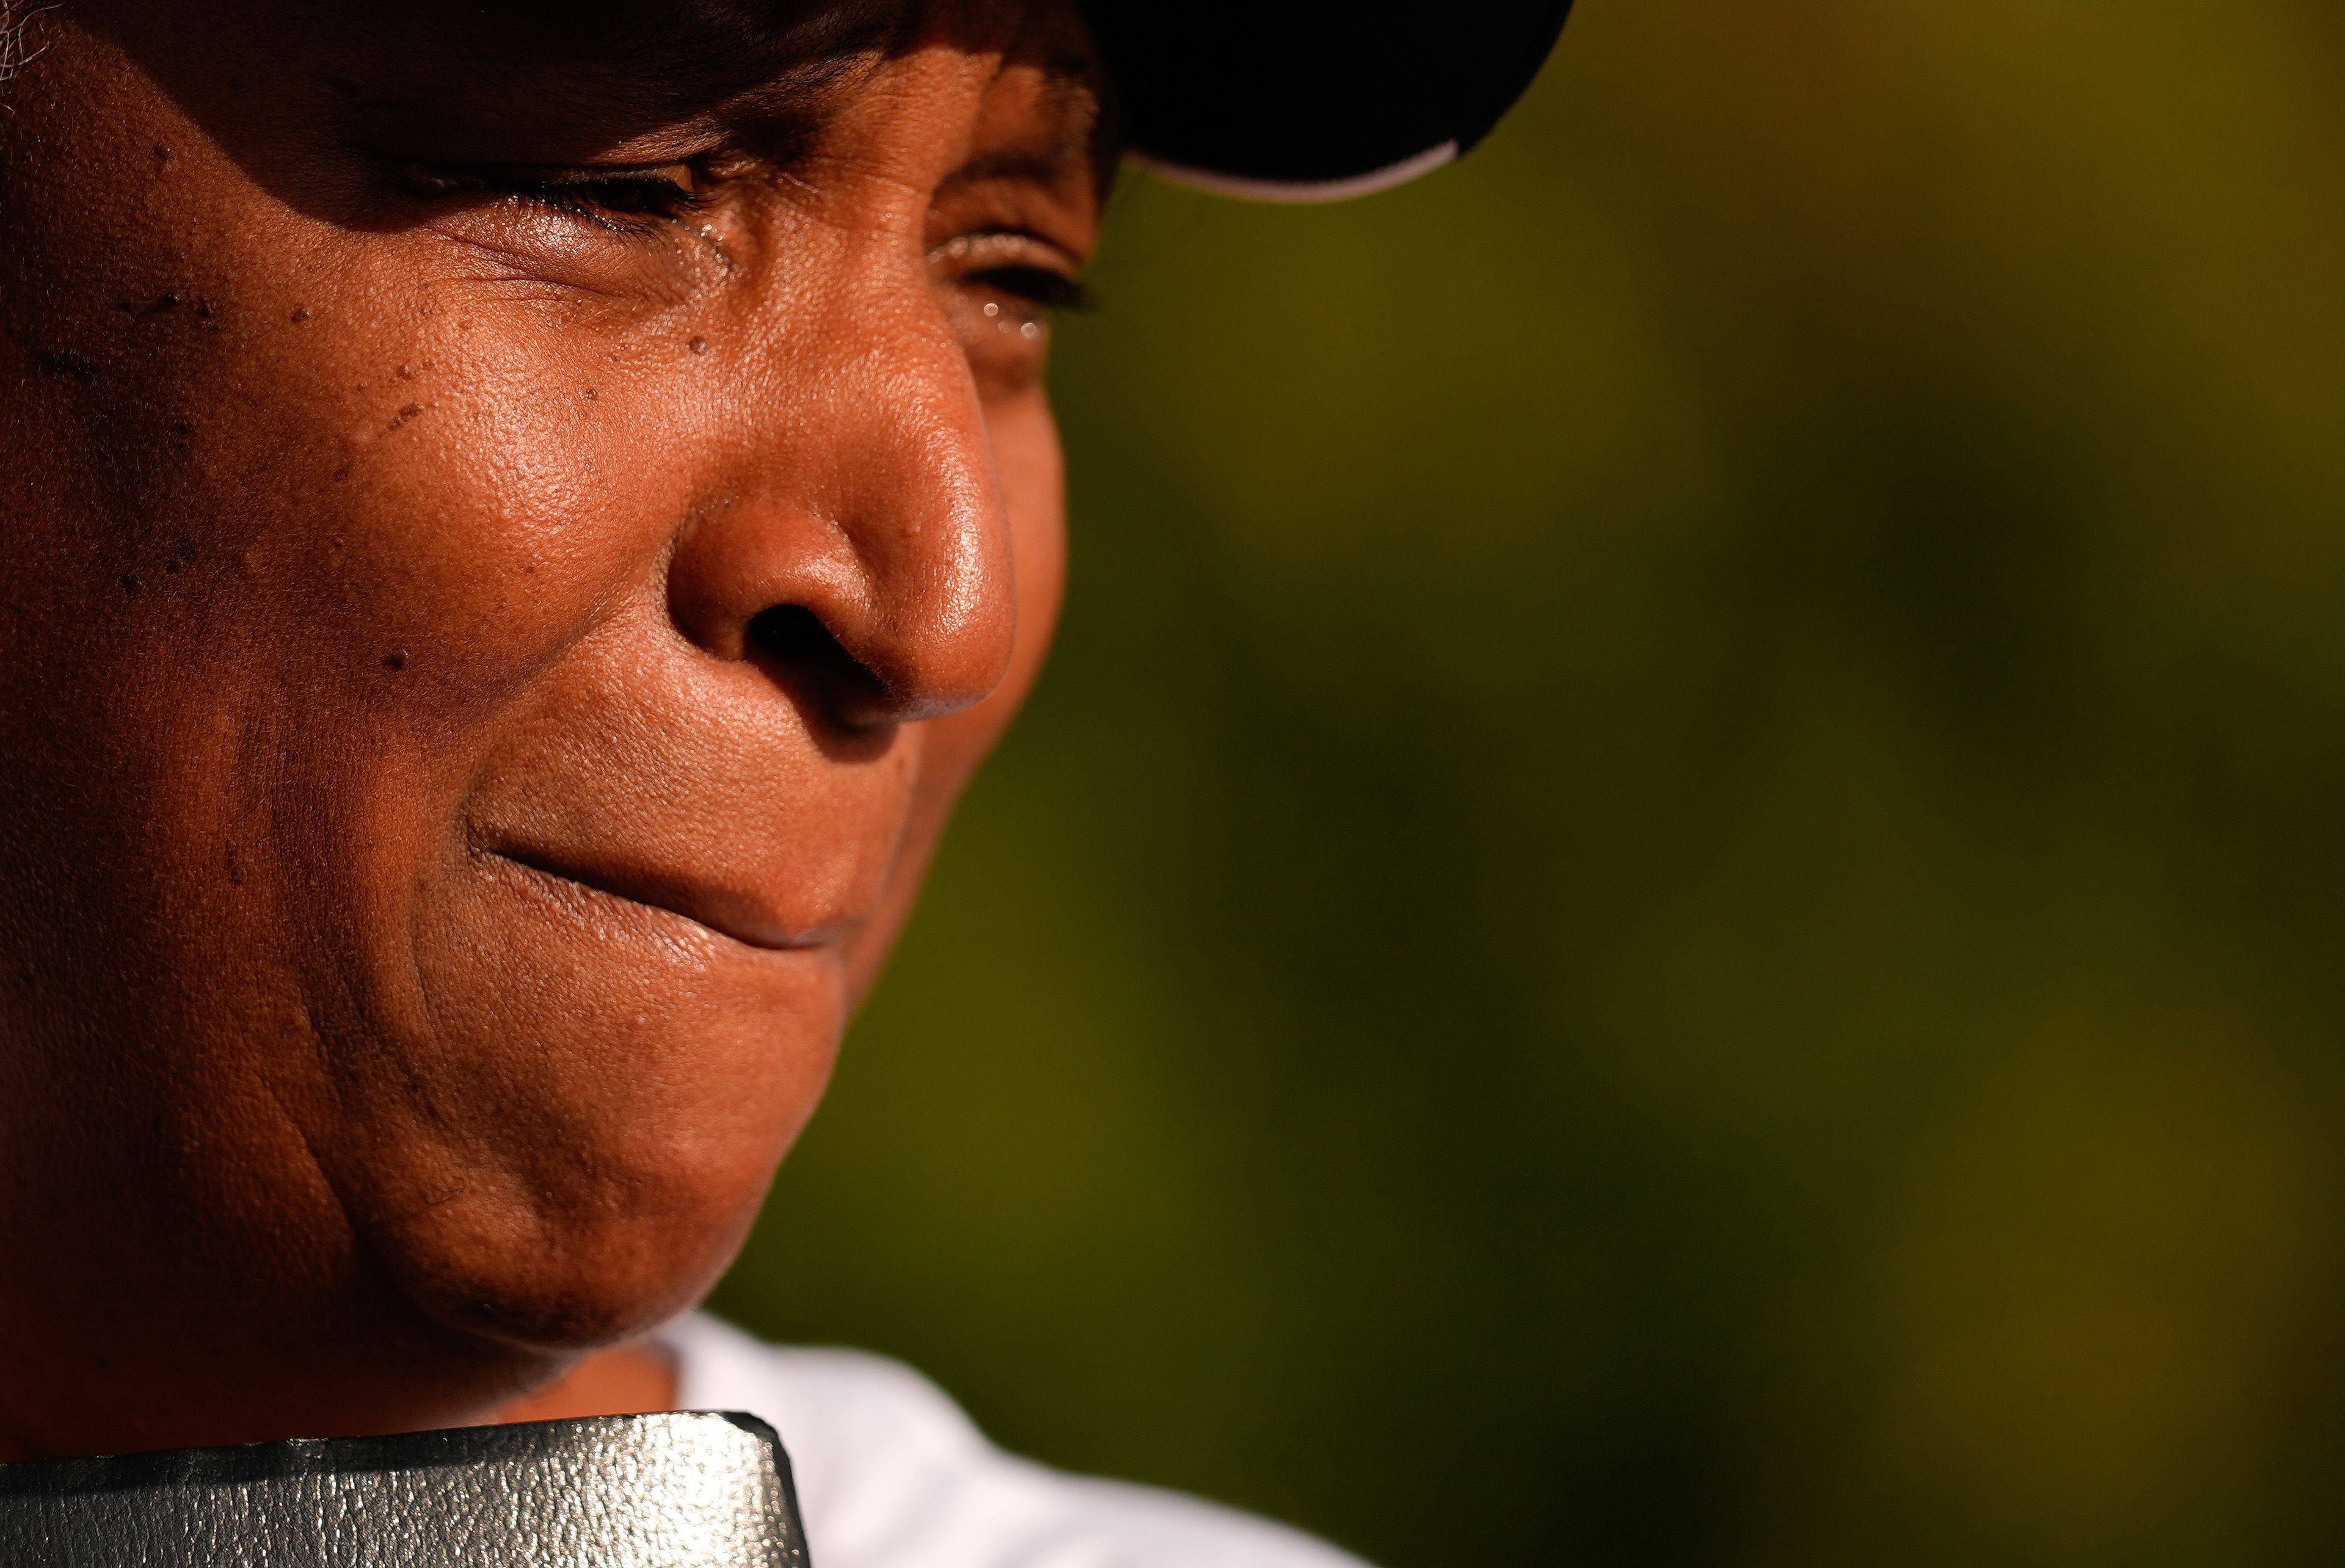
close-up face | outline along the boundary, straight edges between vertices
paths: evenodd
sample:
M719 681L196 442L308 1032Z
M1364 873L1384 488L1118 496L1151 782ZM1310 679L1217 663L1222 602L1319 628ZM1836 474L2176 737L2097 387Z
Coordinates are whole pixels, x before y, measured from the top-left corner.
M1112 147L1081 18L1053 0L971 0L908 11L749 3L578 7L76 0L41 19L0 121L0 769L5 769L0 1255L45 1259L0 1297L0 1332L48 1345L48 1371L0 1391L0 1458L104 1441L117 1447L425 1425L472 1415L685 1307L723 1270L825 1083L842 1027L901 923L953 798L1018 705L1046 647L1062 577L1061 461L1042 381L1050 318L1092 248Z

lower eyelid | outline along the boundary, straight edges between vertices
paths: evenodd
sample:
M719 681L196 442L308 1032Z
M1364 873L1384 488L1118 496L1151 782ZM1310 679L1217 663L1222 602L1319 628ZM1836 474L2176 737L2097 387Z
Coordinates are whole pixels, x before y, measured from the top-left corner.
M945 273L940 280L953 287L975 293L1014 298L1045 309L1083 309L1092 303L1087 288L1056 255L1029 253L986 259L990 263Z

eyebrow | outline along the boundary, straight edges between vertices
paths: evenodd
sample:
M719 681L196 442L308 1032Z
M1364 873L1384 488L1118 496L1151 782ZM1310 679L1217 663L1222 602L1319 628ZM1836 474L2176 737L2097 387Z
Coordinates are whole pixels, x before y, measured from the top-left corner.
M504 36L466 63L479 77L544 81L547 71L565 76L570 92L590 96L617 117L666 122L721 112L795 117L812 112L866 69L910 46L938 25L952 27L933 0L491 0L464 7ZM1080 157L1101 128L1109 96L1096 59L1081 47L1058 46L1012 25L1011 53L1043 70L1052 120L1065 128L1053 155ZM1041 8L1029 6L1027 22L1040 20Z
M650 126L747 103L784 114L811 110L858 69L899 48L919 22L918 0L443 0L439 8L452 25L436 54L438 78L424 94L547 94L599 119ZM395 107L416 100L415 88L387 85L390 92L376 106Z
M899 49L919 24L919 5L876 0L829 0L826 3L778 5L773 0L673 0L649 5L639 3L603 8L624 14L628 20L609 27L599 46L585 52L592 64L624 67L626 76L673 99L696 99L701 108L766 87L804 96L834 83L856 66ZM574 21L555 23L575 38Z
M1022 181L1049 186L1073 169L1091 167L1095 184L1102 185L1113 176L1113 149L1101 147L1101 104L1098 94L1082 76L1051 72L1046 101L1049 111L1044 133L975 157L960 166L942 182L941 190L1001 181Z

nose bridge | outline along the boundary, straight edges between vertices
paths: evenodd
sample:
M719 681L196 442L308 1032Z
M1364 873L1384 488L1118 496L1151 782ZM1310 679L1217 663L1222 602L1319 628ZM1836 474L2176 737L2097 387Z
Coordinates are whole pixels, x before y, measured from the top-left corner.
M773 308L741 324L737 344L709 343L702 353L726 382L717 396L733 428L721 499L681 538L668 575L672 607L685 635L723 656L797 662L799 676L852 670L853 679L827 681L827 698L852 723L930 718L970 705L990 693L1008 670L1017 612L1010 535L980 405L967 363L930 296L924 268L871 247L841 247L835 278L797 279ZM808 639L833 645L810 653Z

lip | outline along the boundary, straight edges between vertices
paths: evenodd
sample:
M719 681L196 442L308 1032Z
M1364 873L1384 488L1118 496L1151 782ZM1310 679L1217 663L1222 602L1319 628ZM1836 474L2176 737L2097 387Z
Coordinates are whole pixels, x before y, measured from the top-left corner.
M682 919L743 946L767 952L800 952L832 945L845 933L846 922L810 927L793 925L783 919L768 899L716 885L659 872L629 867L583 866L541 850L502 844L479 852L533 875L569 885L605 897L654 909Z

